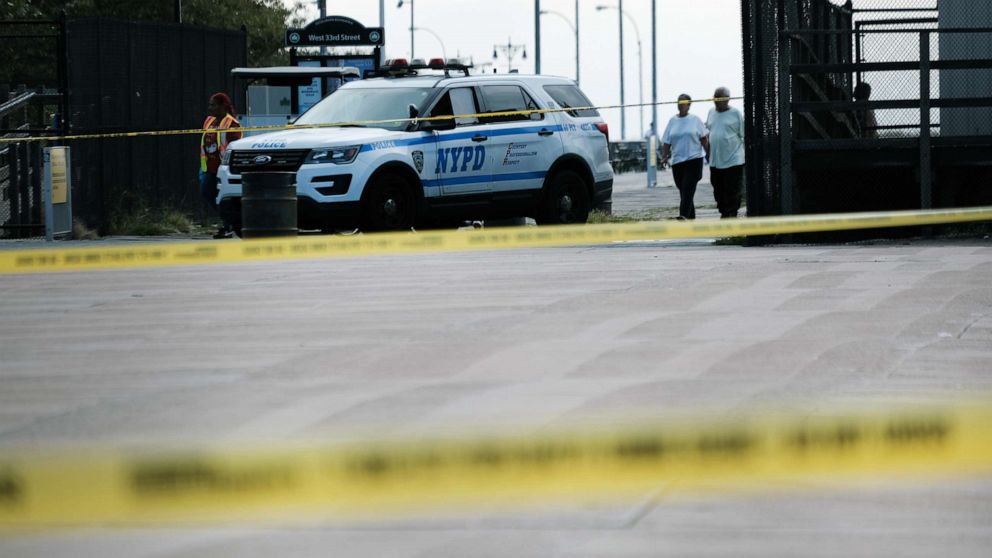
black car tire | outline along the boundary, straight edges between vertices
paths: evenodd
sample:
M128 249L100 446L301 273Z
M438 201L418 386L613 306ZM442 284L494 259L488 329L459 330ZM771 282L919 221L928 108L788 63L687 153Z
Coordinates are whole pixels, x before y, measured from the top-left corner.
M590 209L590 202L587 187L580 175L570 170L563 170L554 175L547 187L547 191L543 200L536 219L539 225L572 224L578 224L587 222Z
M391 173L387 173L380 176L371 184L363 197L361 230L366 231L408 230L413 227L416 219L416 199L413 189L406 179L399 175Z

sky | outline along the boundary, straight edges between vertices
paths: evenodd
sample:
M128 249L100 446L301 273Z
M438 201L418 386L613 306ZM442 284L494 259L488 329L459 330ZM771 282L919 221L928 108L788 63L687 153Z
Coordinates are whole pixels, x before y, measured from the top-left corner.
M673 100L682 92L698 99L711 97L716 86L728 86L736 97L741 94L743 81L740 0L699 0L692 2L657 0L657 72L659 101ZM499 73L507 72L507 59L501 54L493 61L494 45L510 42L526 46L527 60L517 55L512 64L523 73L533 73L535 59L534 0L413 0L415 25L435 32L443 42L448 56L473 57L476 65L494 63ZM579 0L580 86L595 105L620 104L619 13L614 9L596 11L598 5L617 6L619 0ZM625 103L639 103L638 31L641 41L644 102L651 101L651 0L624 0L624 67ZM575 77L575 35L567 22L556 14L542 15L542 74ZM385 54L387 58L410 57L410 0L397 9L398 0L385 0ZM326 0L328 15L346 15L370 27L379 25L379 0ZM437 38L425 31L416 31L414 49L417 58L441 57L441 49ZM541 9L560 13L574 25L576 0L540 0ZM642 138L639 108L626 108L626 139ZM611 138L621 138L620 109L601 111L610 126ZM673 105L657 107L661 126L676 112ZM643 128L647 130L651 120L651 107L643 108ZM703 118L711 104L693 106L692 112ZM309 20L317 17L316 1L307 2Z

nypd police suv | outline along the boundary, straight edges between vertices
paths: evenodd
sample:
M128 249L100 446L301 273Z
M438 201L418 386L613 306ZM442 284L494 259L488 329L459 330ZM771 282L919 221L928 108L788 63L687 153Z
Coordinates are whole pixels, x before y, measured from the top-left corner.
M302 115L295 124L304 125L356 122L345 126L286 130L248 137L231 143L219 170L219 205L222 216L238 230L240 226L241 173L275 171L296 172L299 228L330 230L360 227L364 230L395 230L421 226L449 226L465 221L531 216L540 224L585 223L590 210L610 201L614 176L608 158L608 128L599 115L590 102L570 79L519 75L469 75L466 67L434 59L428 64L399 60L386 63L387 77L350 81ZM477 115L451 119L389 122L363 125L359 122L441 115ZM511 114L518 110L569 108L566 112ZM417 71L429 67L446 73L429 76ZM459 69L464 76L451 76L451 69Z

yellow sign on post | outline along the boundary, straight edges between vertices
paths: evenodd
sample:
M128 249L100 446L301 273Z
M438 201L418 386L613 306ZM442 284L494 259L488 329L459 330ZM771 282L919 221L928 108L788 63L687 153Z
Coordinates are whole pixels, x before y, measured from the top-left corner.
M52 204L63 204L67 202L68 186L67 174L68 172L66 161L66 147L54 147L50 149L50 153L52 200Z
M65 146L44 148L44 182L43 191L46 239L51 242L57 236L70 236L72 231L71 188L71 155L70 148Z

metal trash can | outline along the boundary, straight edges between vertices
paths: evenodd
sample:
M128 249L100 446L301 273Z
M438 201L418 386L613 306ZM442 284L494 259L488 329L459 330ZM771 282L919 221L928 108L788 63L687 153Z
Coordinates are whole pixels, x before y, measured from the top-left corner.
M244 172L242 176L241 225L242 223L242 238L294 237L298 235L296 181L296 172Z

